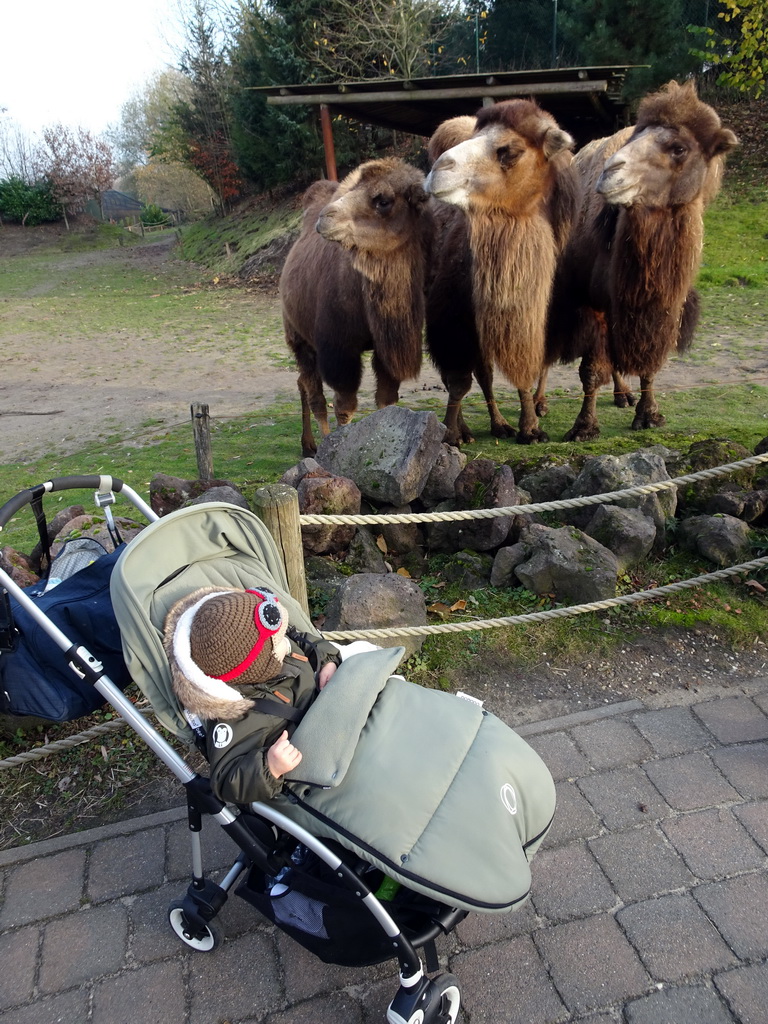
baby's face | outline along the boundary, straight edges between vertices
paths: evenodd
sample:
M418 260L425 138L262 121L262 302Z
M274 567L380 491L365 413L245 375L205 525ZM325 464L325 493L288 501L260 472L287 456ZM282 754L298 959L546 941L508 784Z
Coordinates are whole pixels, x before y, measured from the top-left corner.
M282 661L291 653L291 644L289 638L285 635L278 638L276 637L274 641L275 649L275 656Z

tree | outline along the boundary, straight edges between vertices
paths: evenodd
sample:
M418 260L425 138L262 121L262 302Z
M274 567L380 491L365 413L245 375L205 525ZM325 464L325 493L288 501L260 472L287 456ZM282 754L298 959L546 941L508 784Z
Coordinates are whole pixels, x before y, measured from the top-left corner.
M756 98L764 93L768 76L768 0L719 0L722 9L717 15L726 27L721 37L710 25L701 30L705 36L705 51L694 51L701 59L723 69L718 78L718 83L728 85L749 96Z
M82 127L72 129L59 124L43 129L42 143L36 154L37 174L49 180L53 194L63 210L65 222L68 228L67 211L82 209L88 199L95 199L100 203L102 193L112 187L117 172L112 151L106 140L95 136Z
M5 111L0 108L0 174L4 177L16 177L27 183L32 183L34 179L34 143L14 121L5 115Z

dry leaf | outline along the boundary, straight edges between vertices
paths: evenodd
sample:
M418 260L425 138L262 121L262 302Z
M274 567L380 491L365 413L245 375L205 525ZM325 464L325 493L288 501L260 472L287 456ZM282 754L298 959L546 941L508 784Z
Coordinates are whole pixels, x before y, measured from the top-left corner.
M376 544L379 549L382 553L387 554L388 552L388 548L384 538L381 534L376 537Z
M426 608L428 611L439 616L440 618L445 619L450 616L450 607L441 602L436 602Z
M411 575L407 569L403 567L398 569L396 574L403 576L407 578L411 578Z
M766 588L756 580L747 580L744 585L753 588L756 593L763 594L767 592Z
M462 611L466 609L467 602L464 600L458 600L450 607L450 611Z

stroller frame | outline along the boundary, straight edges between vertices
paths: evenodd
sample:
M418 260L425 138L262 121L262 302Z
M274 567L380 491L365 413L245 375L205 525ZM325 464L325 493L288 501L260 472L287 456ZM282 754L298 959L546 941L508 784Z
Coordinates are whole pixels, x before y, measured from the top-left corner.
M464 909L445 907L418 934L408 937L362 878L322 841L267 803L257 802L245 808L221 802L212 791L208 778L196 772L111 680L100 661L85 646L72 640L36 606L34 602L0 565L0 590L10 594L61 650L73 674L90 683L176 777L185 790L191 843L191 881L183 898L169 905L169 922L175 934L191 948L204 952L215 950L222 938L215 919L239 878L253 867L271 877L290 864L285 837L311 851L333 872L342 888L355 897L381 928L399 965L399 988L386 1013L387 1024L454 1024L459 1013L460 991L457 979L448 973L429 979L416 949L426 946L428 970L438 969L432 943L440 934L447 934L468 914ZM96 506L106 509L108 524L113 524L110 508L119 493L151 523L160 518L130 486L109 474L57 477L22 491L0 507L0 532L24 506L33 505L40 526L45 527L41 501L45 495L66 490L93 489ZM203 863L201 833L204 816L210 816L233 840L240 851L230 868L218 884L206 875Z

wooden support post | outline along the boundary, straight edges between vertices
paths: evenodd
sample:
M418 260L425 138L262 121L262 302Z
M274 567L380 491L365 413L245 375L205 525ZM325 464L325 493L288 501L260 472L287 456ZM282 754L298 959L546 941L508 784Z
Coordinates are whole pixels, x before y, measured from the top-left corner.
M338 177L333 136L330 115L330 110L327 104L320 104L320 110L322 133L326 164L326 172L328 180L333 181L338 181Z
M211 481L214 477L210 433L209 408L208 404L196 403L191 405L191 414L194 436L199 479L203 482Z
M309 618L309 609L299 514L298 492L294 488L284 484L274 484L257 489L253 501L254 511L265 524L276 544L285 567L289 590L292 597L298 602Z

